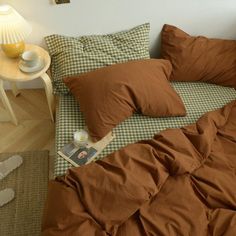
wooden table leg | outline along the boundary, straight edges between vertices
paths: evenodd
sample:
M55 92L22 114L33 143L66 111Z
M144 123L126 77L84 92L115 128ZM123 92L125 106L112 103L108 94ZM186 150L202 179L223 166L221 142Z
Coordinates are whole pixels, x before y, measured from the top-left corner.
M16 82L10 82L11 86L12 92L15 97L19 95L20 93L20 92L17 87Z
M11 117L13 123L16 125L18 124L18 122L16 118L15 113L14 113L10 103L5 92L3 85L3 82L0 78L0 95L3 103L5 107L9 113Z
M41 77L44 83L45 91L47 99L49 109L51 118L51 119L54 123L54 117L53 113L54 109L54 99L52 85L51 80L47 74L48 73L44 73Z

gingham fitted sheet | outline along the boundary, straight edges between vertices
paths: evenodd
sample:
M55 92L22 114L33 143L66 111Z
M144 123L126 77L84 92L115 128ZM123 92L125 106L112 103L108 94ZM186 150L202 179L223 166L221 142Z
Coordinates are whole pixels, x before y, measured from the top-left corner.
M119 149L127 144L146 139L150 139L158 132L167 128L175 128L184 126L193 123L202 115L207 112L221 107L232 100L236 99L236 89L203 83L173 82L172 85L182 98L187 110L187 117L153 118L145 116L139 114L135 114L131 117L117 126L114 130L116 137L103 151L98 158L101 158L114 151ZM84 119L78 104L72 96L68 95L59 97L59 105L56 114L57 119L56 124L56 149L57 151L67 143L71 141L73 137L73 132L79 129L83 129L85 125ZM57 154L54 176L64 174L71 165Z

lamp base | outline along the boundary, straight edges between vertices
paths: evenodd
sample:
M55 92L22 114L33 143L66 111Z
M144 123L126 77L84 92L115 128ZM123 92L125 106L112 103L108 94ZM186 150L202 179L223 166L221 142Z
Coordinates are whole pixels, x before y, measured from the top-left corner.
M3 51L6 55L7 56L11 58L16 58L20 56L24 51L25 47L25 43L22 41L14 44L2 44L1 47Z

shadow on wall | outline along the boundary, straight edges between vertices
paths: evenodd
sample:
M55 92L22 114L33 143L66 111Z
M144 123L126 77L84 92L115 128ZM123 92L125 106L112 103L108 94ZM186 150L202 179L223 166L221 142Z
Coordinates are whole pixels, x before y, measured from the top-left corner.
M150 49L150 57L153 58L160 58L161 54L161 31L155 38Z

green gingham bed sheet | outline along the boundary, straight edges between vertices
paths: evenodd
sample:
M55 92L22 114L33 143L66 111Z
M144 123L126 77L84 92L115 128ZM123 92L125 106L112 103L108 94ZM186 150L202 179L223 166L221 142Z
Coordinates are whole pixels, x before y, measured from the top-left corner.
M138 141L152 138L157 133L167 128L175 128L184 126L195 122L202 115L207 112L221 107L232 100L236 99L236 89L203 83L173 82L172 85L182 98L187 110L187 117L152 118L138 114L135 114L130 118L118 125L114 130L116 137L103 151L98 157L99 158L105 157L108 154L123 147L128 144ZM59 105L57 109L56 134L56 150L61 149L64 145L72 140L74 131L84 128L85 124L83 116L79 109L79 106L72 96L68 95L59 97ZM57 154L55 166L55 176L64 174L71 165Z

